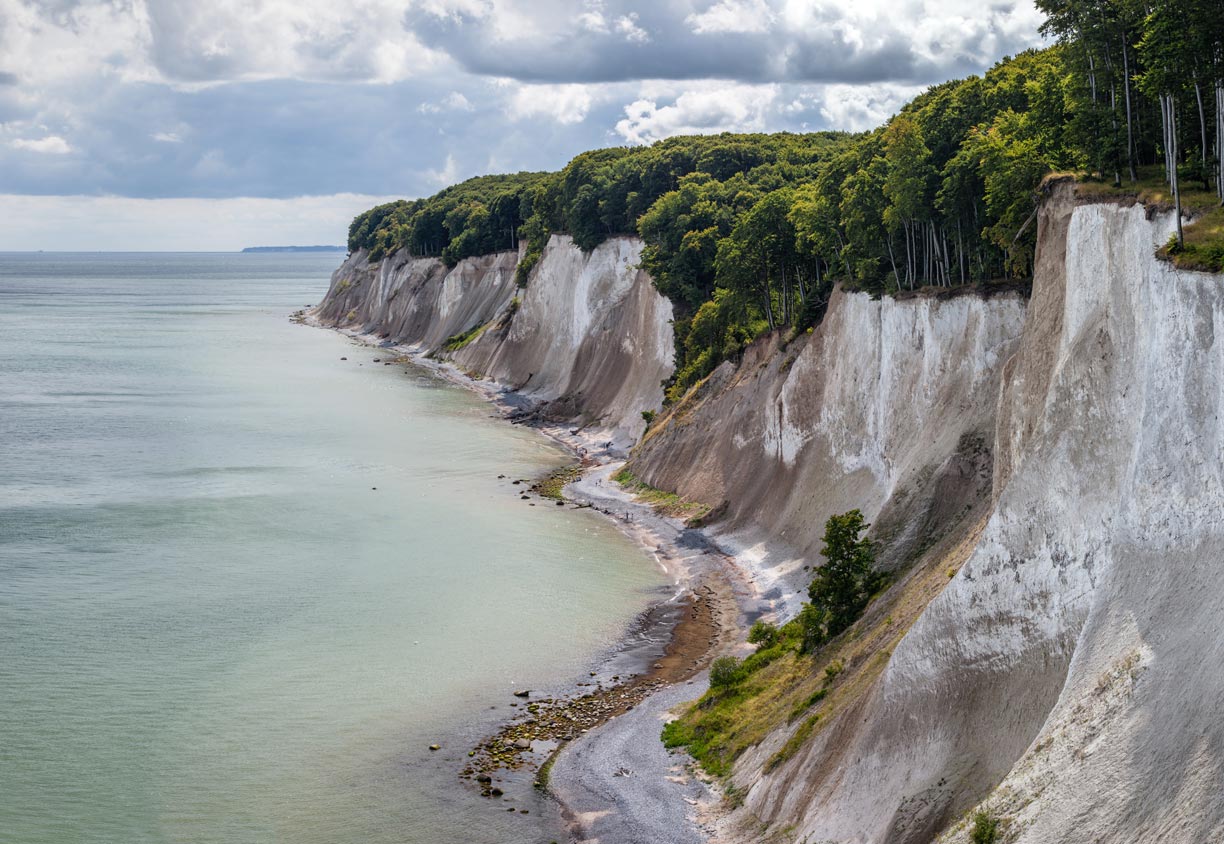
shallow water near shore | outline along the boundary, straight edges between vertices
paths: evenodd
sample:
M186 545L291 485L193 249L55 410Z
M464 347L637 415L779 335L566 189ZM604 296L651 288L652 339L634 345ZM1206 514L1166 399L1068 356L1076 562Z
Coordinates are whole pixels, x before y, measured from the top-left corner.
M552 806L529 788L507 790L512 803L487 802L457 780L469 748L509 713L514 688L554 689L579 678L666 585L653 561L596 514L520 501L508 477L531 477L568 459L538 434L497 421L479 397L418 370L372 363L380 354L331 332L290 324L287 314L322 297L335 255L0 255L0 842L537 842L560 838Z

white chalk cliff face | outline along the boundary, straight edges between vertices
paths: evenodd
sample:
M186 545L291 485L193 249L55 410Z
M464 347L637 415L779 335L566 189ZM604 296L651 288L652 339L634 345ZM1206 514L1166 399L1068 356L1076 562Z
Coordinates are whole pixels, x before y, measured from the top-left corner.
M909 842L968 839L967 825L954 823L977 802L1007 822L1008 842L1224 842L1224 732L1219 723L1224 687L1224 498L1224 282L1217 276L1177 271L1153 256L1174 225L1168 214L1149 219L1143 208L1077 204L1072 185L1060 185L1042 212L1037 273L1023 338L1007 369L999 402L993 511L969 560L901 641L853 722L828 728L780 768L761 776L762 762L776 741L741 760L738 778L749 790L745 809L776 827L793 826L799 841Z
M463 260L450 270L436 258L414 258L398 251L372 266L364 252L355 253L334 273L327 297L314 314L324 324L354 329L449 359L466 370L493 379L536 404L548 418L584 426L590 434L628 449L646 427L641 412L662 407L662 385L673 372L674 347L671 329L672 305L655 290L649 276L638 268L642 243L634 238L613 238L585 254L566 236L552 236L525 289L517 289L514 278L519 253L509 252ZM455 352L444 350L448 339L481 328L480 334Z
M823 527L828 517L857 507L873 522L893 568L905 564L921 543L952 527L991 491L991 447L1000 377L1022 334L1026 301L1015 291L986 298L973 291L954 296L872 300L867 294L838 292L819 327L782 349L780 340L750 348L738 368L728 363L671 414L635 451L630 467L647 482L717 507L723 515L714 527L729 545L746 550L740 560L754 565L756 582L767 606L784 619L795 612L811 575L802 567L819 559Z

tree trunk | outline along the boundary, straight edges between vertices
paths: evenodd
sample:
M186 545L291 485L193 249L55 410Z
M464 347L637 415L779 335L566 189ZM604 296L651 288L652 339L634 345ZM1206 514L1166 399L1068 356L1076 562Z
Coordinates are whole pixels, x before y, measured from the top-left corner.
M887 243L889 257L897 284L898 289L900 289L901 281L895 258L892 233L890 232L887 237L886 243Z
M1122 40L1123 51L1124 89L1127 129L1127 156L1129 175L1131 183L1137 181L1137 174L1135 160L1135 149L1132 114L1131 85L1128 54L1129 50L1125 33L1123 33Z
M961 219L957 217L957 249L960 284L965 285L965 263L964 248Z
M1204 181L1207 179L1208 145L1207 138L1208 136L1201 87L1197 80L1194 86L1200 122L1201 138L1201 157Z
M1224 202L1224 80L1217 80L1215 84L1217 126L1216 130L1217 140L1217 193Z
M768 325L771 332L775 327L775 322L772 305L772 291L767 267L764 273L763 283L764 291L764 299Z
M1184 245L1184 236L1182 222L1180 193L1178 181L1177 165L1178 153L1175 103L1172 94L1167 94L1164 98L1167 115L1167 134L1169 150L1168 156L1171 163L1171 183L1174 200L1177 229L1177 239L1179 247Z
M1166 172L1166 181L1172 191L1175 170L1171 155L1170 122L1169 97L1162 94L1159 99L1161 110L1161 117L1163 141L1164 165Z

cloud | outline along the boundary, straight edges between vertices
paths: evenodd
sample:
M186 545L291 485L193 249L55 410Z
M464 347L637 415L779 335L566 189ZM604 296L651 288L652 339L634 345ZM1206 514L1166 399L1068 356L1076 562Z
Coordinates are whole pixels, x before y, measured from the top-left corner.
M441 188L456 183L459 179L459 165L453 154L448 154L442 167L438 169L430 169L425 171L425 175L435 188Z
M42 154L55 155L65 155L72 152L73 148L64 138L54 135L49 135L38 139L15 139L9 142L13 148Z
M180 135L174 132L157 132L151 136L154 141L165 143L182 143L183 139Z
M729 85L686 91L676 96L670 105L659 105L656 98L637 100L624 107L625 117L616 124L615 131L629 144L646 144L679 134L708 134L726 131L748 132L764 130L772 107L779 95L779 85Z
M426 48L402 22L404 4L398 0L229 0L65 0L0 0L0 52L9 68L20 71L25 83L36 88L92 74L129 81L152 81L193 86L279 78L387 83L427 73L445 58Z
M614 22L613 27L615 32L621 35L628 41L635 43L644 43L650 40L649 33L638 25L638 13L631 13L617 18Z
M587 83L656 79L683 80L718 79L751 82L865 83L885 81L928 84L982 70L1002 56L1039 44L1040 14L1030 0L749 0L664 0L650 4L620 0L589 0L575 13L569 0L485 0L443 16L411 8L404 19L423 44L451 58L470 73L532 82Z
M472 112L475 108L468 98L460 92L454 91L449 94L440 102L426 102L418 106L418 111L425 114L437 114L448 111Z
M775 17L765 0L720 0L701 13L693 13L685 19L696 34L721 33L763 33L769 31L774 22Z
M825 125L842 128L853 131L864 131L878 126L899 110L904 104L922 91L922 87L886 85L865 86L833 85L826 88L814 99Z
M561 124L575 124L585 120L593 102L591 90L585 85L522 85L515 90L508 105L508 114L515 120L543 117Z
M207 199L141 199L68 195L42 196L0 194L0 216L6 224L0 228L0 250L175 250L236 251L246 246L343 244L349 221L359 212L391 199L385 196L345 194L277 199L249 198Z
M642 43L650 40L650 34L638 25L639 15L636 11L610 17L605 13L605 0L587 0L585 6L586 10L578 15L576 20L580 28L588 32L605 35L614 33L619 35L629 42Z

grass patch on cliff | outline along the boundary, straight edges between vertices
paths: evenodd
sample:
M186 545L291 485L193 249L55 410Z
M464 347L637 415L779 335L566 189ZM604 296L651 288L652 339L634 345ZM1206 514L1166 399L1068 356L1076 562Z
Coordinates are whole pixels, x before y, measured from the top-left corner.
M612 476L612 479L641 500L649 504L662 515L689 520L699 520L710 512L710 505L685 499L675 493L664 491L649 485L639 479L627 468L623 468Z
M443 347L446 351L451 352L457 351L467 346L481 336L488 327L488 322L474 327L464 332L453 335L446 340Z
M663 741L670 747L684 747L712 776L727 776L739 757L777 731L785 731L786 740L765 764L766 771L777 769L859 705L882 673L893 651L928 603L948 585L947 569L960 567L976 543L984 518L957 537L937 544L885 593L878 595L856 623L812 654L802 654L802 628L796 619L784 624L741 664L737 682L712 688L664 729ZM832 738L827 752L835 754L839 748Z
M1181 199L1183 214L1191 219L1183 224L1184 243L1179 246L1174 237L1156 252L1159 257L1172 263L1180 269L1217 273L1224 272L1224 209L1215 193L1184 178L1181 187ZM1098 181L1082 181L1076 186L1079 197L1091 200L1132 200L1146 207L1162 211L1171 211L1174 207L1173 195L1159 168L1143 168L1139 181L1118 186Z

